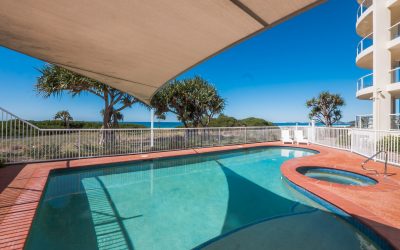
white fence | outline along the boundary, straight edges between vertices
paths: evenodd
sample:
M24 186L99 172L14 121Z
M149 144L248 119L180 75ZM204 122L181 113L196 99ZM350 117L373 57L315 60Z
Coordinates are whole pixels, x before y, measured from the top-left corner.
M354 152L368 157L382 150L388 152L388 162L400 166L400 132L394 131L379 131L364 129L313 127L308 126L298 127L247 127L168 129L153 129L153 146L151 146L151 129L41 129L0 108L0 162L14 163L83 158L145 153L152 152L241 144L263 142L279 141L281 137L281 129L288 129L293 138L295 130L302 130L305 136L311 143ZM383 155L378 155L376 160L383 160Z
M316 136L310 140L314 143L325 146L336 148L353 152L364 156L369 157L380 151L386 151L388 154L388 163L396 165L400 165L400 131L382 131L366 129L336 128L315 127L313 130ZM379 161L384 161L384 155L380 154L375 159Z
M273 141L280 140L281 133L279 127L239 127L219 128L153 129L153 148L151 144L151 129L41 129L5 110L0 107L0 162L13 163L82 158L119 155L164 151L239 144Z

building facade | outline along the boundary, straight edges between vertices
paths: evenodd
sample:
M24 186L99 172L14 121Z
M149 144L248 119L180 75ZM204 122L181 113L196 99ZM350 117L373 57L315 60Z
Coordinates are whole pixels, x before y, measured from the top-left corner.
M356 65L364 69L370 70L370 73L360 78L357 83L357 90L356 95L359 100L368 100L371 102L373 114L369 115L361 115L356 117L356 126L362 128L371 128L379 130L385 130L400 129L400 112L399 108L400 88L400 0L357 0L360 5L357 14L356 32L362 38L357 47Z

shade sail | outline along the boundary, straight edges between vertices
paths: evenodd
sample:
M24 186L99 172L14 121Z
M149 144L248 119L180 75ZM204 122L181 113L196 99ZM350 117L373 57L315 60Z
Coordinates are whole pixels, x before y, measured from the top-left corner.
M6 47L51 63L64 67L102 82L133 95L148 103L155 92L165 83L204 60L245 39L321 2L321 0L114 0L110 1L88 0L73 1L69 0L0 0L0 44Z

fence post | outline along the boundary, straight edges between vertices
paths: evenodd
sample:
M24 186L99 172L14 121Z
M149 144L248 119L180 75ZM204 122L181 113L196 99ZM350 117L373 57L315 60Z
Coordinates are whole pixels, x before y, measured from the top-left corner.
M141 146L141 153L143 153L143 129L141 129L141 138L140 136L141 140L140 144Z
M374 146L373 151L374 156L378 151L377 148L377 132L378 131L374 130L374 141L373 148ZM374 159L375 163L377 160L377 156L375 156Z
M315 143L315 138L316 132L315 121L313 118L311 121L311 142L314 143Z
M78 134L78 158L81 158L81 132L79 129Z
M350 152L353 152L354 150L354 140L355 142L354 137L354 132L355 130L353 129L348 130L350 131Z
M245 131L244 135L245 139L245 144L247 144L247 127L244 127L244 133Z
M150 147L153 148L154 146L154 110L155 109L151 108L151 140Z
M218 135L219 145L221 145L221 130L222 129L218 128Z
M267 135L266 131L267 127L264 127L263 129L263 133L264 141L267 142L267 138L266 133Z

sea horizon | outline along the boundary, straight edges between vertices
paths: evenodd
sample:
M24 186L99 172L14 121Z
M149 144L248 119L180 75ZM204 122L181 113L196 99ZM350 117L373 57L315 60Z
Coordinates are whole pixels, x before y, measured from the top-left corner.
M181 126L183 126L183 123L179 122L173 122L155 121L154 124L154 128L175 128ZM272 124L279 126L306 126L310 125L310 122L277 122ZM135 124L142 125L149 128L151 127L151 123L149 122L121 122L121 124ZM344 126L346 127L351 125L350 122L342 122L338 124L333 125L336 126ZM323 124L316 124L316 126L323 126Z

